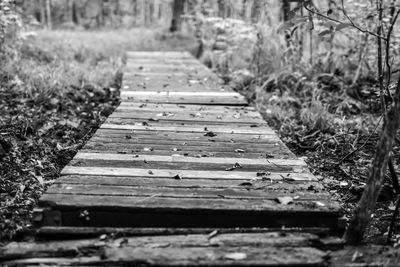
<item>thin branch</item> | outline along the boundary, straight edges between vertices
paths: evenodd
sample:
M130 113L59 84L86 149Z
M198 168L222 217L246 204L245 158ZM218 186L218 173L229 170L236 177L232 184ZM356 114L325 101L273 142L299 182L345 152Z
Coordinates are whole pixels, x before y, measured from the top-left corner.
M386 59L386 63L387 71L388 75L386 83L386 91L390 99L391 100L392 100L392 96L389 89L390 84L391 80L391 65L389 61L390 47L390 43L391 37L394 27L395 24L398 18L400 13L400 9L398 9L395 15L392 17L389 29L388 29L386 45L386 53L385 55Z
M311 9L305 4L304 3L304 8L308 11L314 14L322 17L328 20L341 24L345 24L346 23L339 20L333 18L323 14L323 13L318 12ZM361 32L370 34L371 35L381 39L385 41L387 41L387 38L383 36L377 34L373 32L366 29L364 29L359 26L355 24L352 24L352 28L353 27Z
M388 165L390 173L390 174L392 181L392 185L395 190L396 194L399 195L400 195L400 189L399 180L396 172L394 168L393 159L392 155L390 155Z
M394 228L396 221L397 218L399 213L400 203L400 196L398 196L397 199L396 205L393 214L389 228L386 242L387 246L390 242L394 232Z
M386 105L384 97L384 79L383 75L382 46L382 40L379 38L377 38L377 59L378 75L380 98L382 109L383 114L387 113ZM382 25L383 13L382 0L376 0L376 5L378 14L378 18L377 35L381 35L382 33Z

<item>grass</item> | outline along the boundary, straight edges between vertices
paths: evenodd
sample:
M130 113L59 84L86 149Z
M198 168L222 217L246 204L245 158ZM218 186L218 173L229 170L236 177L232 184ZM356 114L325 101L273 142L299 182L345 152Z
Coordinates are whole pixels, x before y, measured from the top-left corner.
M195 44L191 38L182 34L167 34L162 30L133 29L129 30L89 31L49 31L41 30L24 34L23 39L17 40L11 54L0 65L0 109L2 113L0 120L0 158L2 165L0 172L0 242L16 238L17 234L31 227L31 218L33 208L48 185L57 178L61 169L65 166L78 150L119 103L119 92L125 60L124 54L128 50L194 50Z

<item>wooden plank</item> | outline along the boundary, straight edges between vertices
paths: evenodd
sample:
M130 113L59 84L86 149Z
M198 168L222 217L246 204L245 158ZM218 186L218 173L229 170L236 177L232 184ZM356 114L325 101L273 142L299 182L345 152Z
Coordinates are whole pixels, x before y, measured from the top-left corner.
M176 65L158 64L139 64L135 66L131 64L126 66L124 70L128 75L131 73L138 73L157 72L155 73L162 72L166 72L170 73L179 72L195 74L198 73L204 74L208 74L211 76L216 75L212 70L203 65L187 65L183 64L179 65L175 64Z
M188 132L160 131L132 130L114 129L100 129L95 133L94 137L116 139L155 140L165 140L179 142L183 144L185 141L204 142L234 143L241 144L269 144L280 143L281 141L276 134L266 134L254 135L242 134L220 133L213 137L205 136L205 132L196 132L192 133Z
M119 154L103 153L105 154L91 153L85 153L79 152L73 159L80 160L96 160L119 161L126 161L133 162L137 161L156 162L164 162L187 163L196 163L219 164L224 164L231 165L237 163L241 165L260 165L266 168L271 167L281 168L290 167L307 167L306 163L302 160L297 159L293 160L271 159L253 159L243 158L239 159L235 158L214 158L210 157L204 158L189 157L175 156L161 156L153 155L155 156L138 155L137 157L133 157L129 155Z
M196 84L192 85L188 82L178 82L169 80L165 81L159 79L155 80L135 79L131 81L127 80L123 82L122 91L170 91L187 92L210 91L224 92L228 92L231 90L218 83L213 83L209 85L200 84Z
M306 247L312 246L319 240L316 235L304 233L288 232L283 233L279 232L256 232L254 233L221 233L210 239L207 234L187 235L179 235L157 236L139 237L141 236L127 238L119 248L129 249L133 253L136 248L142 249L144 248L151 249L145 254L148 254L148 263L144 266L166 266L163 264L153 262L159 251L168 248L182 249L193 248L209 248L208 255L213 255L222 247L231 249L254 246L256 248L293 248L301 246ZM100 241L97 239L87 239L89 240L44 242L28 243L30 242L10 243L1 250L0 260L5 261L27 259L31 259L24 262L34 264L34 258L39 257L42 259L51 259L64 257L69 258L74 255L78 259L83 254L87 257L101 254L114 246L105 241ZM122 263L126 257L116 257L109 255L116 252L111 250L102 265L109 264L114 260L115 262ZM177 263L181 263L178 259L173 266L182 265ZM117 239L115 245L123 239ZM232 260L224 259L231 264ZM318 254L324 254L316 250ZM176 257L168 257L171 260ZM97 264L100 263L96 257ZM211 262L212 257L208 258ZM80 264L85 263L82 260ZM131 263L135 262L130 259ZM139 262L145 263L142 261L134 261ZM121 258L118 262L117 258Z
M95 147L100 146L106 146L115 147L115 145L123 146L124 149L131 149L132 146L134 149L146 147L151 147L155 149L175 151L182 151L186 150L191 151L207 151L234 152L244 154L248 152L254 153L259 152L263 153L274 152L278 149L285 150L284 144L280 142L272 142L264 144L260 143L250 143L244 144L240 143L226 142L206 141L202 142L196 140L192 141L184 141L186 142L158 139L150 140L134 138L121 138L93 137L87 144ZM127 145L120 145L125 144Z
M295 192L282 192L266 189L234 188L225 189L205 188L181 188L153 187L151 186L147 187L111 185L104 185L56 184L48 189L46 194L67 194L75 196L77 195L104 196L117 196L140 197L152 197L156 195L159 198L189 198L210 199L211 202L215 199L253 199L276 200L280 197L293 197L293 202L310 201L314 201L327 202L329 198L329 194L325 192L318 193L305 191Z
M200 132L204 134L208 132L220 133L235 134L252 134L256 135L275 134L275 133L271 128L263 126L257 127L252 127L252 125L244 126L233 125L229 127L228 125L225 127L214 125L202 127L194 127L191 125L167 126L162 125L153 126L149 123L146 123L150 126L145 126L139 122L135 124L114 124L106 122L99 127L102 129L110 129L133 130L160 131L190 132L191 133Z
M146 151L139 149L130 149L121 148L113 150L107 152L120 153L135 156L139 154L144 155L153 155L170 156L175 155L195 157L220 157L243 158L252 158L256 159L269 157L267 158L284 159L294 159L293 154L290 152L277 150L266 153L252 153L248 152L242 153L231 152L199 151L200 150L192 151L187 150L185 151L161 150ZM90 153L104 153L108 150L103 147L97 148L89 145L88 149L84 148L81 152Z
M248 127L265 127L268 125L264 122L254 122L248 121L250 122L240 121L236 122L232 121L227 121L227 122L215 119L214 121L210 120L199 120L195 119L191 120L174 120L172 116L170 120L167 116L167 118L161 119L157 117L147 119L123 118L109 117L106 121L107 124L120 124L124 125L135 124L140 124L148 126L161 126L163 125L172 127L176 126L203 127L203 132L206 127L207 131L211 126L225 127L227 129L237 128L241 126Z
M195 92L169 92L161 92L159 93L155 91L154 92L148 91L121 91L121 97L123 101L131 101L149 103L173 103L188 104L192 104L225 105L247 105L247 101L243 96L236 93L222 92L216 92L219 94L214 94L214 92L203 92L199 93ZM180 93L186 93L184 94L178 94ZM193 95L188 94L193 93ZM211 94L204 94L209 93Z
M278 211L280 214L307 213L318 213L322 216L329 214L336 216L338 206L326 200L312 201L314 200L294 201L290 205L285 204L281 204L274 200L258 199L238 199L216 198L211 200L207 198L179 197L160 197L161 193L144 197L137 196L88 195L75 195L72 199L70 195L64 192L59 194L44 194L40 200L41 206L57 207L57 209L68 210L81 210L128 211L150 210L153 212L178 212L182 211L192 213L204 212L233 211L246 211L259 214L265 213L269 215L274 214Z
M157 107L156 109L152 109L144 107L135 109L133 108L118 107L112 115L117 114L127 114L132 115L139 114L146 114L148 113L154 116L158 115L159 117L166 116L190 116L191 118L202 117L211 117L214 119L220 119L219 116L223 117L232 118L238 119L242 117L255 118L262 118L259 112L243 109L245 110L236 109L226 110L220 110L216 109L208 111L202 110L191 110L180 107L170 108ZM172 113L166 115L162 113Z
M170 169L153 170L150 174L148 169L137 168L133 168L91 167L83 167L67 166L62 170L62 175L91 175L135 177L153 177L174 179L178 174L184 179L217 179L238 180L261 179L256 172L226 171L207 171L185 170L168 170ZM317 179L311 174L300 167L301 168L294 168L289 172L284 172L271 173L268 177L269 180L274 180L307 181L316 181Z
M174 79L164 75L155 77L156 76L140 76L136 75L136 76L123 80L122 90L139 90L141 87L143 90L158 91L164 91L166 90L179 89L175 91L186 91L190 92L207 91L233 91L216 78L212 79L197 79L194 77L187 77L183 76L179 77L174 77Z
M126 237L157 236L187 235L200 234L208 235L213 232L217 232L218 234L243 233L257 233L280 232L283 237L287 233L302 233L315 234L319 236L327 236L330 230L327 228L319 227L297 228L216 228L142 228L127 228L105 227L58 227L44 226L34 232L40 238L53 239L55 238L59 240L64 239L72 239L93 237L94 238L106 234L119 237L120 236ZM20 259L22 257L17 254Z
M198 147L209 146L241 147L243 151L237 151L237 153L251 152L252 147L266 148L267 149L272 145L276 146L281 145L284 151L285 149L280 140L269 139L261 140L261 139L257 142L256 138L253 142L244 143L240 141L235 141L235 139L225 139L220 140L212 138L204 138L202 139L198 138L194 138L191 140L188 138L183 140L171 138L170 136L165 136L164 140L161 135L156 136L148 135L140 135L132 133L128 133L124 135L118 134L114 134L113 136L96 134L90 139L95 142L114 143L134 143L149 144L149 146L156 144L173 145L177 147L184 146L200 146Z
M128 59L126 63L127 68L128 67L133 66L133 67L142 65L163 64L168 65L172 65L172 66L176 65L181 66L179 65L200 66L205 66L205 65L201 63L201 62L194 58L179 59L167 58L137 58L135 59Z
M238 154L242 157L246 157L247 154L251 154L264 155L264 158L272 156L273 157L279 157L279 155L289 155L288 151L284 151L285 148L283 144L266 144L258 146L248 146L247 148L236 144L218 146L218 144L214 142L214 146L200 146L161 144L145 144L138 142L119 142L107 143L107 142L92 140L94 141L88 141L84 147L85 150L108 151L115 153L127 153L130 151L140 154L143 152L149 152L168 151L171 155L176 154L187 155L195 153L196 155L204 153L211 157L215 153L221 152L233 154ZM237 152L239 148L243 151ZM157 154L156 152L151 154Z
M144 103L126 102L122 102L116 110L117 111L129 111L142 110L153 111L158 110L167 112L168 111L176 111L178 110L184 112L196 112L194 113L201 112L199 113L206 112L211 113L215 112L224 113L233 113L237 112L248 113L254 113L258 112L254 107L248 106L224 106L212 105L214 106L206 105L188 105L170 104Z
M175 52L169 51L165 52L153 51L149 52L139 51L128 51L130 52L126 52L127 57L133 59L146 59L148 58L153 59L157 58L164 59L190 59L194 59L194 58L190 53L185 51L179 52Z
M243 96L235 92L176 92L170 91L166 92L152 91L134 91L130 92L121 92L127 96L145 96L145 97L149 96L153 97L154 96L177 96L179 97L183 96L196 97L204 96L217 97L234 97L239 98L243 97Z
M146 120L157 120L176 121L180 121L184 122L189 121L195 122L200 121L208 122L214 124L214 122L225 123L241 123L249 124L265 123L260 114L242 114L238 112L233 114L209 113L190 113L188 114L181 111L177 113L169 112L160 110L155 112L137 111L124 111L120 110L115 112L108 117L111 118L129 119Z
M322 185L316 181L305 181L297 178L295 181L285 181L279 180L257 179L259 180L237 179L230 180L197 178L198 179L184 179L180 180L167 178L147 177L112 176L80 175L64 175L57 179L53 184L72 184L95 185L108 185L131 186L151 186L156 187L183 188L238 188L261 189L265 188L269 190L291 193L301 191L315 192L316 193L324 191ZM273 174L273 177L278 177L278 174ZM287 173L282 173L282 175L287 175Z

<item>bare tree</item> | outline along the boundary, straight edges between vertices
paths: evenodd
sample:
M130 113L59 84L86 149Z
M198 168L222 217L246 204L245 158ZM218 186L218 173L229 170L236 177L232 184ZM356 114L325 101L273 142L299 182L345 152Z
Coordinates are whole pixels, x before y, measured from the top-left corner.
M52 29L52 21L51 4L51 0L45 0L45 4L46 20L48 29Z
M226 18L224 17L226 17L226 1L224 0L218 0L218 17Z
M282 15L283 21L288 21L289 19L290 5L289 0L283 0L282 3Z
M253 3L251 13L251 19L252 23L256 23L260 21L261 15L262 4L263 0L254 0Z
M74 2L74 0L66 0L65 6L66 14L66 22L73 23L74 21L73 16L73 12L74 6L73 8Z
M174 32L179 31L181 30L182 22L182 16L184 12L184 8L185 0L174 0L173 5L173 17L171 21L170 32Z

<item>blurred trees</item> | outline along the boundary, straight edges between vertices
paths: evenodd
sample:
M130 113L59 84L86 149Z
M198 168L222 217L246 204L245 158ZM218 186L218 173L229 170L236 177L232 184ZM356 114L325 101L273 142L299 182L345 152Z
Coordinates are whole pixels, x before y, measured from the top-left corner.
M181 16L193 12L196 7L199 11L211 17L239 19L246 21L255 23L263 19L264 13L270 10L272 6L281 6L281 0L271 0L267 1L259 0L218 0L214 1L204 0L28 0L16 0L17 4L22 8L25 19L36 21L49 28L61 28L82 27L87 29L101 27L128 27L169 25L172 31L179 31L183 21ZM270 16L277 16L271 12Z

